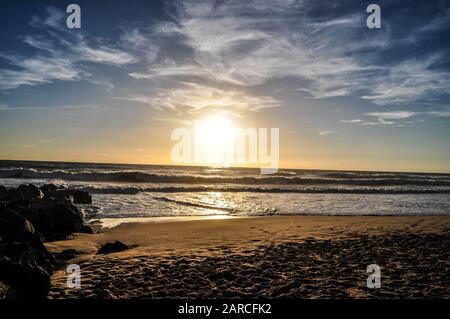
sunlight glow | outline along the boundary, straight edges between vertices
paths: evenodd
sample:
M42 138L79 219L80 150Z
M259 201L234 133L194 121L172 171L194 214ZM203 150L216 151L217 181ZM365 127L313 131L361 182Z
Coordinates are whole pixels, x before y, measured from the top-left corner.
M205 164L228 166L234 161L234 155L235 125L226 117L218 115L214 115L195 122L195 147L197 150L201 150L205 157L204 160Z

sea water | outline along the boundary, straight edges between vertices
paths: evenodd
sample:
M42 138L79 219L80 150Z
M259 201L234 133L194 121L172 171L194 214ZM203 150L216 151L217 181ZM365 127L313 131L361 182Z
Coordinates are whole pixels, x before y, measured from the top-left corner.
M227 215L233 216L314 214L321 215L450 215L450 174L342 171L282 169L273 175L260 175L259 169L247 168L225 168L114 164L38 162L19 161L0 161L0 185L11 186L32 183L39 186L48 183L64 187L86 190L93 194L93 205L82 205L88 219L133 217L196 216Z

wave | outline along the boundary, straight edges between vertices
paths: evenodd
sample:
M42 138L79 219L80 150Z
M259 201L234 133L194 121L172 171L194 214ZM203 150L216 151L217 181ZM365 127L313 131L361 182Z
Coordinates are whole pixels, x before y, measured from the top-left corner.
M165 202L175 203L175 204L193 207L209 209L219 210L231 213L235 213L237 212L235 209L226 207L217 206L199 203L196 203L187 201L183 201L172 199L165 197L153 197L153 199Z
M114 182L141 183L212 184L243 184L252 185L256 184L260 185L264 184L271 185L323 185L328 184L343 185L366 186L400 186L404 185L421 186L450 186L450 175L441 175L435 176L431 174L422 175L418 174L378 174L368 175L367 173L363 175L352 173L335 173L331 177L325 173L316 177L284 176L275 175L273 176L242 176L234 177L217 175L213 176L187 175L161 174L151 173L140 171L110 171L106 172L90 171L70 171L62 170L42 171L26 168L16 168L14 169L0 169L0 178L33 179L53 179L71 181Z
M265 193L283 193L328 194L450 194L450 189L441 189L437 188L433 189L407 188L324 188L292 188L270 187L236 187L228 186L224 187L216 186L190 186L184 187L174 186L172 187L146 187L142 188L138 187L107 187L103 188L95 187L78 187L78 189L84 190L94 194L112 194L135 195L141 193L178 193L201 192L227 192L234 193L242 192Z

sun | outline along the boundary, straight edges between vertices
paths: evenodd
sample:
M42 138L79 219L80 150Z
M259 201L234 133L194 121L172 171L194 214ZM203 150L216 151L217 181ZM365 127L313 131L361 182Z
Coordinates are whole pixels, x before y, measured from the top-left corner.
M194 146L197 152L201 152L203 163L212 165L229 166L234 161L234 154L235 132L236 128L233 122L227 117L219 115L212 115L214 116L209 116L195 122L194 127L195 132L194 139Z

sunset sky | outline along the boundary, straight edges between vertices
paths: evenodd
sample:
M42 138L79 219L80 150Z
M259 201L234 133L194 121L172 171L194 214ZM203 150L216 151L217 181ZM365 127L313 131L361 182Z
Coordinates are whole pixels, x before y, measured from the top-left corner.
M374 1L170 1L73 1L81 6L82 29L67 29L65 22L67 1L18 1L1 2L0 55L0 159L8 159L171 164L170 151L174 143L170 140L171 130L211 114L222 114L241 127L280 128L280 162L282 167L300 168L450 172L450 3L446 1L378 1L382 14L382 29L368 29L366 7Z

